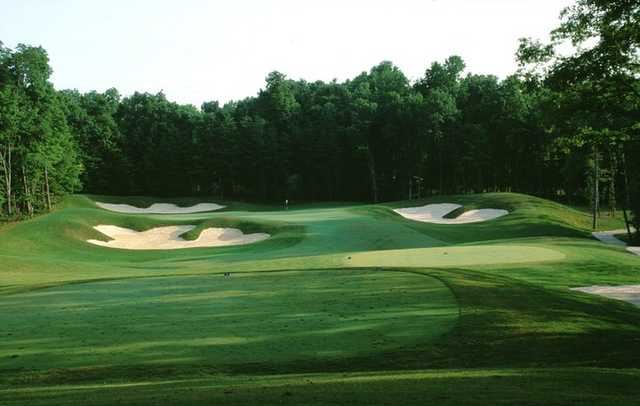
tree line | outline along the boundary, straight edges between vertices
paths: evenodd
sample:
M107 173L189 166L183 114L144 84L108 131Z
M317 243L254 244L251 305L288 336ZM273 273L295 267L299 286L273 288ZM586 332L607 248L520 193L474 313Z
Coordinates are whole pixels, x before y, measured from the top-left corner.
M635 2L581 0L566 10L550 44L523 39L518 54L522 69L503 80L491 75L465 74L465 62L457 55L430 65L420 79L411 82L392 62L384 62L350 80L339 82L292 80L278 72L271 72L258 95L222 105L212 100L198 108L169 101L163 94L136 93L124 98L115 89L99 92L56 91L48 80L51 73L45 49L20 44L16 49L0 48L0 202L6 215L27 214L50 207L57 196L76 191L105 194L174 196L197 195L261 201L304 200L335 200L376 201L410 199L429 195L497 191L515 191L592 206L597 213L602 205L612 211L620 205L639 214L640 194L640 86L638 81L639 7ZM577 47L571 57L554 52L565 41ZM596 38L596 45L580 46Z
M48 80L51 73L48 57L42 48L20 45L14 50L8 49L0 44L0 204L5 215L12 217L20 214L29 215L45 209L50 210L55 196L81 189L79 176L82 172L82 163L78 155L79 149L71 127L68 123L63 100Z

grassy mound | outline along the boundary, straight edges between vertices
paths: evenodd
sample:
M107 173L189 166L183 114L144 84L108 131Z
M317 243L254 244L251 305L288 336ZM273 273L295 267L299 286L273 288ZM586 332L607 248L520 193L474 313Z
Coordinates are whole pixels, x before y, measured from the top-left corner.
M331 204L284 208L227 202L224 212L171 215L125 215L98 209L88 196L72 196L52 214L0 228L0 309L0 357L0 403L5 404L245 404L424 404L427 399L439 404L635 404L640 373L640 309L630 304L569 290L575 286L640 284L640 258L591 238L589 213L541 199L515 193L441 197L377 205ZM196 224L186 238L196 238L204 227L235 227L247 232L269 232L273 237L260 243L245 246L164 251L125 251L92 246L84 240L99 237L92 226L110 224L141 230L163 225ZM391 209L446 202L462 204L464 210L487 208L507 209L510 215L482 223L451 225L421 223L402 218ZM143 205L165 201L187 206L205 200L99 196L100 201ZM602 228L621 228L620 218L605 219ZM231 279L220 276L232 271Z

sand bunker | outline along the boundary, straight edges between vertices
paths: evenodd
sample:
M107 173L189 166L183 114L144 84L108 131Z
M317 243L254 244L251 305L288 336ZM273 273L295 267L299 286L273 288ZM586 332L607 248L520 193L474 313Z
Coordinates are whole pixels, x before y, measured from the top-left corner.
M640 306L640 285L626 285L624 286L597 286L573 288L572 290L604 296L610 298L626 301Z
M93 228L111 238L108 242L97 240L87 240L89 243L106 247L136 250L162 250L207 247L214 247L249 244L267 239L271 235L264 233L243 234L241 230L230 228L208 228L202 231L198 239L190 241L179 237L183 234L195 228L193 225L172 226L160 227L141 232L125 228L109 225L99 225Z
M443 217L447 214L462 207L461 205L449 203L431 204L419 207L396 209L394 211L404 217L413 220L417 221L441 224L463 224L481 222L497 218L508 214L508 210L496 209L489 209L471 210L466 212L455 218L450 219Z
M141 208L125 204L115 204L96 202L94 203L99 207L111 211L130 214L135 213L158 214L183 214L205 212L217 210L224 208L224 206L213 203L201 203L188 207L180 207L174 204L162 203L155 203L146 208Z

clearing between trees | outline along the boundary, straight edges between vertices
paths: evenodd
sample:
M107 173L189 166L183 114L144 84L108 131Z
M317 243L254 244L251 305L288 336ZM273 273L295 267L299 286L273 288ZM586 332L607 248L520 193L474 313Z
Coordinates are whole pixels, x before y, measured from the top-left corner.
M550 201L520 194L492 194L449 196L376 205L296 205L285 208L224 201L225 210L179 214L116 213L97 206L104 197L70 196L55 212L0 229L0 312L0 402L7 405L111 404L125 398L127 403L260 404L392 403L423 404L425 399L437 399L440 404L528 403L532 400L549 404L635 404L639 360L640 309L631 303L574 290L579 287L640 285L640 258L617 246L604 244L590 236L590 215ZM270 238L247 245L177 249L117 249L86 243L102 235L93 227L108 224L141 233L166 228L180 230L186 241L195 241L211 227L236 228L245 234L266 233ZM510 213L488 221L465 224L436 224L405 219L393 210L454 201L466 211L490 207ZM139 207L139 198L108 198ZM610 230L621 226L617 217L602 225ZM172 199L145 198L165 205ZM450 392L463 384L465 391ZM514 390L526 384L528 391Z

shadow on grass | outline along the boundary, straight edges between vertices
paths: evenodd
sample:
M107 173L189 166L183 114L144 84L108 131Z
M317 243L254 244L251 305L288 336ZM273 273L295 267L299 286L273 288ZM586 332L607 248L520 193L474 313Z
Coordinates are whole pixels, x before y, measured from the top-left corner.
M208 405L214 404L237 405L255 404L266 405L317 405L338 404L361 405L422 405L427 404L450 405L560 405L577 404L600 405L637 405L637 381L640 377L640 372L582 368L548 369L537 368L528 370L508 369L504 370L440 371L430 370L327 374L292 374L276 376L202 376L185 380L151 381L147 380L136 383L108 383L0 390L0 400L5 399L7 405L22 404L36 405L53 404L78 405L107 405L124 403L128 405L169 404Z
M247 351L257 342L267 345L269 351L276 351L263 361L253 362L243 356L233 363L218 356L196 356L179 350L180 337L158 353L151 351L146 360L133 358L124 365L111 364L40 370L3 370L2 377L5 382L17 385L65 384L126 379L129 383L151 379L183 379L197 375L229 374L234 375L272 375L298 373L351 373L361 371L394 371L427 369L512 368L636 368L640 363L640 310L633 305L561 289L549 289L509 277L462 269L444 270L427 269L419 271L391 271L400 274L410 273L435 277L447 285L455 295L460 309L460 316L454 328L435 340L421 339L393 348L383 345L376 349L380 336L369 336L364 344L361 335L348 338L345 334L394 329L384 321L384 311L389 311L388 317L406 328L426 328L424 315L413 317L416 306L400 302L389 308L382 305L355 305L349 314L338 313L329 316L324 307L341 300L335 286L320 289L316 308L297 306L297 312L278 316L254 309L252 313L245 310L218 316L222 324L236 324L239 332L255 327L256 320L269 319L274 336L264 337L264 328L257 326L256 342L220 342L225 351ZM348 342L371 346L363 353L348 351L318 357L301 351L296 355L294 343L300 336L316 345L328 340L320 349L329 353L332 341L338 350ZM183 311L180 317L190 319L196 326L211 320L205 313ZM294 332L285 330L300 318L313 319L314 330L303 325ZM365 300L382 295L361 285L359 293ZM391 287L396 297L402 298L410 287ZM179 319L167 318L163 323L180 330ZM437 319L439 313L449 308L431 305L430 310ZM147 310L162 312L162 308L150 302ZM237 297L256 294L256 291L232 293ZM251 324L239 319L243 313L251 317ZM205 299L196 295L192 301L204 305ZM318 318L333 319L324 328ZM294 355L282 357L274 356L279 351ZM216 344L205 340L199 343L209 347ZM222 340L225 336L220 331L216 336ZM337 342L329 339L337 333ZM363 273L358 278L367 278Z

